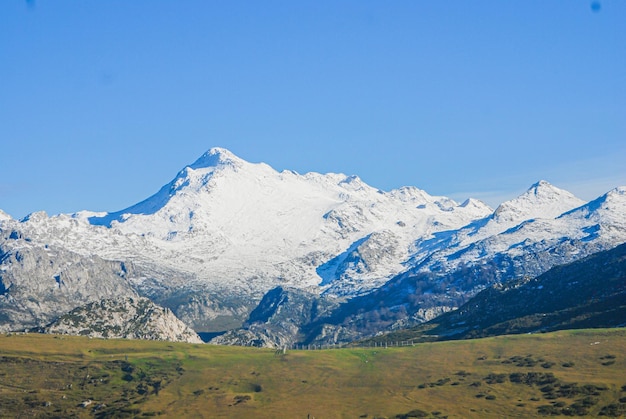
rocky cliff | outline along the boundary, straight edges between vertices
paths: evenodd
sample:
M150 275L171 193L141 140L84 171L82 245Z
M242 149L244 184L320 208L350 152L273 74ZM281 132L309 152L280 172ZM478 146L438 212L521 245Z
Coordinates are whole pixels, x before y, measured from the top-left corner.
M193 343L202 343L200 337L173 314L171 310L158 306L145 297L128 297L115 299L105 299L75 308L40 330L46 333L80 335L102 338L115 338L156 340Z

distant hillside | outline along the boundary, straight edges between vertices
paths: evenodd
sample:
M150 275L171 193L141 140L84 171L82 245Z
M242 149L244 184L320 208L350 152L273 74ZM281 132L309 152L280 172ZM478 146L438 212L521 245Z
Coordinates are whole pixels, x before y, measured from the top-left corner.
M600 252L573 263L556 267L533 279L527 278L493 286L481 292L457 310L446 313L422 325L375 338L375 340L405 340L409 339L440 340L472 338L511 334L585 328L626 326L626 243L611 250Z

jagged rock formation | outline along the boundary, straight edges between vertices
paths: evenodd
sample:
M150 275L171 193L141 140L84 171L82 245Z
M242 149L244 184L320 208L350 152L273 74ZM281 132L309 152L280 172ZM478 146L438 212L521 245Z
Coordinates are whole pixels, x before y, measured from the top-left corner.
M14 231L9 232L0 229L0 331L19 330L42 326L79 305L105 298L112 298L122 296L137 296L128 279L128 275L133 275L132 264L105 260L95 255L88 258L63 248L38 244Z
M154 340L194 343L202 343L200 337L191 329L182 322L168 309L158 306L146 298L138 297L127 297L129 298L105 299L79 307L60 317L42 329L44 333L79 335L102 338L116 338Z

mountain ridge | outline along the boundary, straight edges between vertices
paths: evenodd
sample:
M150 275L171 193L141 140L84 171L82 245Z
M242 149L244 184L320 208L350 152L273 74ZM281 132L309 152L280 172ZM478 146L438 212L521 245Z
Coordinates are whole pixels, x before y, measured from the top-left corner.
M565 329L623 327L626 323L626 243L612 249L599 252L565 265L556 266L534 278L523 278L486 288L456 310L448 312L430 321L416 327L387 334L373 340L413 339L426 341L475 338L509 334L546 332Z
M386 192L370 186L354 175L280 172L263 163L248 163L222 148L212 148L176 174L173 179L148 198L125 209L111 213L81 212L51 216L39 211L19 220L0 216L0 255L14 255L22 249L36 249L34 266L21 266L8 256L0 258L0 278L4 292L0 296L0 313L12 313L9 300L22 287L24 294L44 283L53 285L55 273L33 267L49 259L49 249L62 249L55 260L60 266L75 257L93 273L84 277L89 289L97 290L96 268L101 260L133 268L123 275L124 286L107 297L124 296L134 292L168 308L198 332L220 332L241 326L267 293L281 286L300 298L328 298L333 308L340 301L353 301L339 309L364 310L356 302L366 302L369 295L379 295L395 314L389 317L396 326L423 321L433 314L450 310L488 285L529 275L538 275L555 265L570 262L591 253L611 248L626 241L626 188L620 186L589 204L542 179L517 198L501 204L495 211L479 200L469 199L460 204L447 197L433 196L416 187L405 187ZM356 313L346 313L328 318L357 319ZM338 324L322 326L332 337ZM33 319L15 326L42 326ZM89 295L82 295L75 304L89 303ZM281 339L297 339L282 330ZM428 290L432 294L416 295L417 290ZM27 320L24 313L9 318ZM300 331L304 323L287 329ZM43 311L59 313L44 305ZM404 314L395 307L405 307Z

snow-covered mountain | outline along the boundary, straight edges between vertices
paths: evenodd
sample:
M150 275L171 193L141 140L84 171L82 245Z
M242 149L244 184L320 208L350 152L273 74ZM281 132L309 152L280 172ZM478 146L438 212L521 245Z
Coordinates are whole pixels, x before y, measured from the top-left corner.
M123 210L110 213L82 212L50 216L41 212L16 221L0 211L0 321L29 327L45 325L61 306L26 309L30 315L13 313L15 299L20 301L35 287L42 296L66 292L57 279L83 265L80 285L91 291L64 295L65 301L76 299L76 306L135 292L173 310L179 318L200 332L225 330L240 326L266 292L279 286L333 299L368 295L391 280L422 272L445 274L489 262L501 271L496 280L507 280L507 267L496 266L499 259L520 267L527 258L540 260L535 270L510 269L510 277L535 271L541 272L558 263L626 242L624 188L619 188L589 204L542 180L516 199L503 203L495 211L474 198L459 204L448 198L433 196L412 186L386 192L369 186L356 176L337 174L279 172L263 163L248 163L224 149L213 148L177 174L174 179L146 200ZM100 270L121 285L94 299ZM29 265L18 259L18 254L37 255ZM102 262L111 263L103 272Z
M144 238L152 249L142 254L160 264L194 273L199 283L240 288L255 292L280 284L301 287L324 287L348 294L365 291L379 285L402 270L409 244L417 238L439 231L459 227L492 211L485 205L460 206L445 197L433 197L416 188L405 188L387 193L368 186L355 176L310 173L302 175L289 171L280 173L265 164L253 164L243 161L226 150L217 148L211 150L180 172L175 179L154 195L139 204L113 214L95 215L83 213L74 216L93 225L106 225L112 231L125 236L134 235ZM345 260L357 250L366 248L371 243L379 250L381 241L385 243L385 252L365 255L352 265ZM129 252L121 247L122 253L113 257L122 258ZM339 285L335 279L344 279Z
M556 264L566 263L595 252L608 249L626 241L626 196L624 187L617 188L590 203L586 203L567 192L542 181L534 185L520 197L503 203L488 217L478 220L459 230L435 234L434 238L417 242L412 258L413 265L421 271L450 271L460 265L471 265L496 258L523 258L520 262L526 265L527 275L538 275ZM529 258L539 259L543 256L548 256L546 265L533 270L529 264ZM550 251L553 257L541 254ZM558 252L561 256L554 260Z
M458 230L453 230L434 235L434 237L416 241L412 259L414 265L422 265L425 269L432 268L435 263L444 264L448 262L453 264L464 263L475 260L507 250L511 245L520 243L511 243L509 237L519 237L514 233L528 223L552 223L554 219L562 214L585 204L583 200L542 180L533 185L524 193L516 198L501 204L493 213L486 217L475 221ZM540 240L541 231L534 235L524 231L522 241L533 242ZM484 247L489 243L496 248L490 249L491 253ZM461 258L462 254L467 254L467 258ZM430 259L421 264L426 258Z
M411 243L417 238L430 236L434 232L458 228L491 212L490 207L472 200L472 205L459 205L446 197L434 197L416 188L407 188L386 192L370 187L355 176L310 173L302 175L290 171L278 172L266 165L245 162L224 149L211 150L185 169L154 195L136 205L114 213L94 213L85 211L74 214L50 217L38 212L13 225L33 239L65 247L87 256L95 254L108 259L131 260L139 267L158 270L164 267L184 274L186 280L210 287L236 289L257 294L277 285L330 289L343 293L362 292L377 286L402 270ZM382 242L385 247L384 253L367 251L368 247L379 248Z
M418 240L412 259L407 262L408 269L378 288L365 295L358 296L341 305L331 313L302 329L300 339L307 342L328 343L329 339L352 340L381 331L407 327L430 320L436 316L456 308L485 288L491 285L510 281L537 277L553 267L567 264L626 242L626 188L618 187L597 199L557 216L525 220L512 227L496 226L495 214L472 223L462 229L436 233L430 240ZM539 182L523 195L523 202L530 196L540 196L535 189L549 187L554 195L569 197L571 204L576 204L576 199L544 182ZM492 234L485 233L484 229L494 229ZM534 205L541 208L541 200Z

